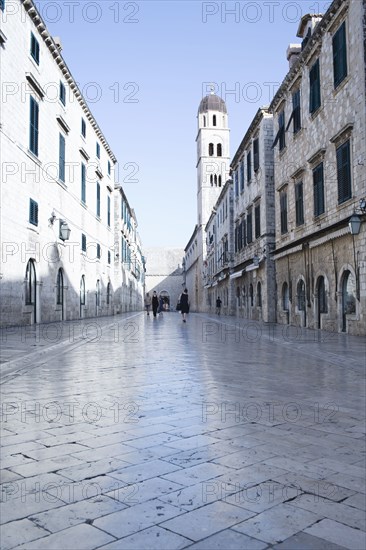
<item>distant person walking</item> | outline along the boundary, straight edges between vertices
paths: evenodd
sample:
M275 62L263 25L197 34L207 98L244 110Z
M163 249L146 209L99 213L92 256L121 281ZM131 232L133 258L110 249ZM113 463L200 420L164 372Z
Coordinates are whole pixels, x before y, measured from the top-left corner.
M162 296L160 296L159 299L159 307L158 312L161 316L163 314L164 308L164 301Z
M219 296L216 301L216 314L219 315L220 315L221 310L221 306L222 302Z
M189 300L188 291L186 287L180 296L179 300L181 307L181 312L184 324L186 321L186 316L189 312Z
M150 292L147 292L145 298L144 305L145 303L145 309L147 313L147 316L149 316L149 312L151 307L152 301L151 297L149 293Z
M152 303L152 307L154 319L156 317L158 308L159 306L159 300L156 291L153 292Z

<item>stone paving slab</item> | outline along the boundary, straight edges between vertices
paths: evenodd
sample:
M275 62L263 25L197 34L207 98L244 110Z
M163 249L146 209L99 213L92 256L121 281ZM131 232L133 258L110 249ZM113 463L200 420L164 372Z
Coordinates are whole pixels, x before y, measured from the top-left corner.
M286 504L279 504L279 505L252 517L245 522L235 525L233 529L252 537L260 539L272 544L282 541L316 523L322 516L308 511L296 509L296 508Z
M306 533L322 538L332 543L341 545L352 550L359 550L366 547L366 533L352 528L340 523L329 519L325 519L306 529L305 532Z
M107 545L100 548L100 550L151 550L155 550L158 548L161 550L178 550L189 547L191 548L191 541L188 539L160 527L153 527L142 530L138 533L125 537L116 542Z
M0 526L0 541L2 550L8 550L16 546L33 541L49 534L49 531L43 529L37 526L30 519L21 519L23 520L14 521Z
M263 550L269 547L267 543L255 539L230 529L226 529L219 533L211 536L206 539L194 544L188 547L191 550Z
M232 527L240 522L249 518L254 515L253 513L238 507L220 501L206 505L170 520L162 523L162 527L166 528L174 532L187 537L196 541L207 537L228 527Z
M362 390L365 362L365 346L361 338L303 330L294 339L283 333L283 327L257 324L262 336L255 342L243 337L247 323L192 314L184 326L178 314L151 321L140 313L132 318L121 314L118 324L133 323L138 340L129 343L113 340L115 317L87 321L98 323L103 337L97 343L85 340L70 341L66 332L56 348L44 339L38 347L17 345L17 334L7 334L7 362L3 367L1 434L4 465L0 510L8 548L106 548L115 549L214 548L309 548L355 548L364 534L364 490L365 444L363 440L366 401ZM239 340L225 333L225 323L241 331ZM206 331L209 322L219 329L215 338L210 340Z

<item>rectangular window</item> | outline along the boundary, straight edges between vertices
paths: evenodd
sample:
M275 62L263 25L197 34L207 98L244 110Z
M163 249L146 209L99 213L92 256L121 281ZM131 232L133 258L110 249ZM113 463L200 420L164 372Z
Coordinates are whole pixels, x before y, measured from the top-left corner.
M239 193L238 175L238 173L236 169L233 174L234 181L235 197L238 197Z
M252 177L252 170L251 157L251 153L250 149L247 153L247 158L246 156L247 162L247 181L248 185L251 181Z
M318 164L313 170L313 183L314 205L314 216L318 216L325 212L324 191L324 186L323 167L323 163Z
M260 217L260 205L256 205L258 206L255 206L255 238L259 238L261 236Z
M287 222L287 192L282 192L280 195L280 216L281 230L281 234L283 234L287 233L288 229Z
M240 191L241 193L244 189L244 179L245 181L244 172L244 158L243 158L240 164Z
M5 0L0 0L0 10L4 11L5 7Z
M85 252L86 252L86 235L84 234L82 234L81 245L82 251Z
M319 60L318 59L311 68L309 72L309 83L310 91L309 108L309 112L312 114L319 108L321 104L320 79Z
M285 117L284 110L282 110L279 115L279 149L280 151L284 149L285 145Z
M38 203L35 201L31 199L30 198L29 209L29 223L34 224L32 225L38 226Z
M254 172L256 172L258 171L260 166L259 155L259 140L257 137L253 142L253 147L254 165Z
M59 134L59 180L63 182L65 182L65 137L61 134Z
M82 203L86 204L86 168L84 163L82 163L81 166L81 199Z
M100 184L101 183L97 182L97 188L96 205L96 213L99 218L100 216Z
M107 223L109 228L111 224L111 213L110 209L111 205L111 200L109 195L107 198Z
M292 115L293 121L293 132L294 134L298 132L301 128L301 117L300 96L300 89L295 92L292 95L293 111Z
M31 33L31 44L30 51L31 55L35 62L39 65L40 57L40 49L38 40L35 37L33 33Z
M60 81L59 92L59 98L61 102L65 107L66 104L66 89L64 84Z
M85 139L86 135L86 123L84 119L82 117L81 122L81 134Z
M108 163L107 167L108 175L111 175L111 164L109 160Z
M96 155L99 160L100 158L100 145L97 141L96 143Z
M348 140L336 149L337 165L338 193L338 202L339 204L344 202L352 197L351 180L350 148L350 141Z
M295 184L295 205L296 221L296 225L299 226L303 224L304 224L304 214L303 193L303 182L299 182Z
M344 21L336 32L333 37L332 43L333 47L333 62L334 84L335 88L342 82L347 75L347 57L346 36L346 32L345 23Z
M247 243L247 238L246 225L246 221L244 217L242 220L242 241L243 247L245 247Z
M252 242L253 238L252 233L252 212L250 209L247 214L247 242L248 244Z
M111 264L111 252L112 251L108 250L108 264Z
M273 149L277 144L279 141L279 150L281 151L285 146L285 121L284 110L283 110L279 113L278 118L278 131L272 144L271 148Z
M34 155L38 156L38 149L39 127L39 108L38 104L33 97L30 97L30 130L29 149Z
M101 247L99 243L97 245L97 259L100 259L101 257Z

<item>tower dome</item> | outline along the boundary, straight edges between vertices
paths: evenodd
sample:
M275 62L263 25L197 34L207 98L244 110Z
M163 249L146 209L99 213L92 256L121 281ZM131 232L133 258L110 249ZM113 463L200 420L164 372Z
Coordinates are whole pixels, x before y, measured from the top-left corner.
M198 111L198 115L209 111L217 111L222 113L227 114L227 110L225 102L223 99L213 93L207 95L201 100Z

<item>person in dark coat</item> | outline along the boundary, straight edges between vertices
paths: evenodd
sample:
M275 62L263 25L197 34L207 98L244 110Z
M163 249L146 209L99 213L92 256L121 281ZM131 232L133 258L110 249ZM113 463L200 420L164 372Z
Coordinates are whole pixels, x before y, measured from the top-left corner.
M189 302L188 291L186 287L180 296L179 302L180 300L182 318L184 323L186 322L186 316L189 312Z
M152 302L153 316L156 317L158 308L159 306L159 300L156 291L153 292Z

